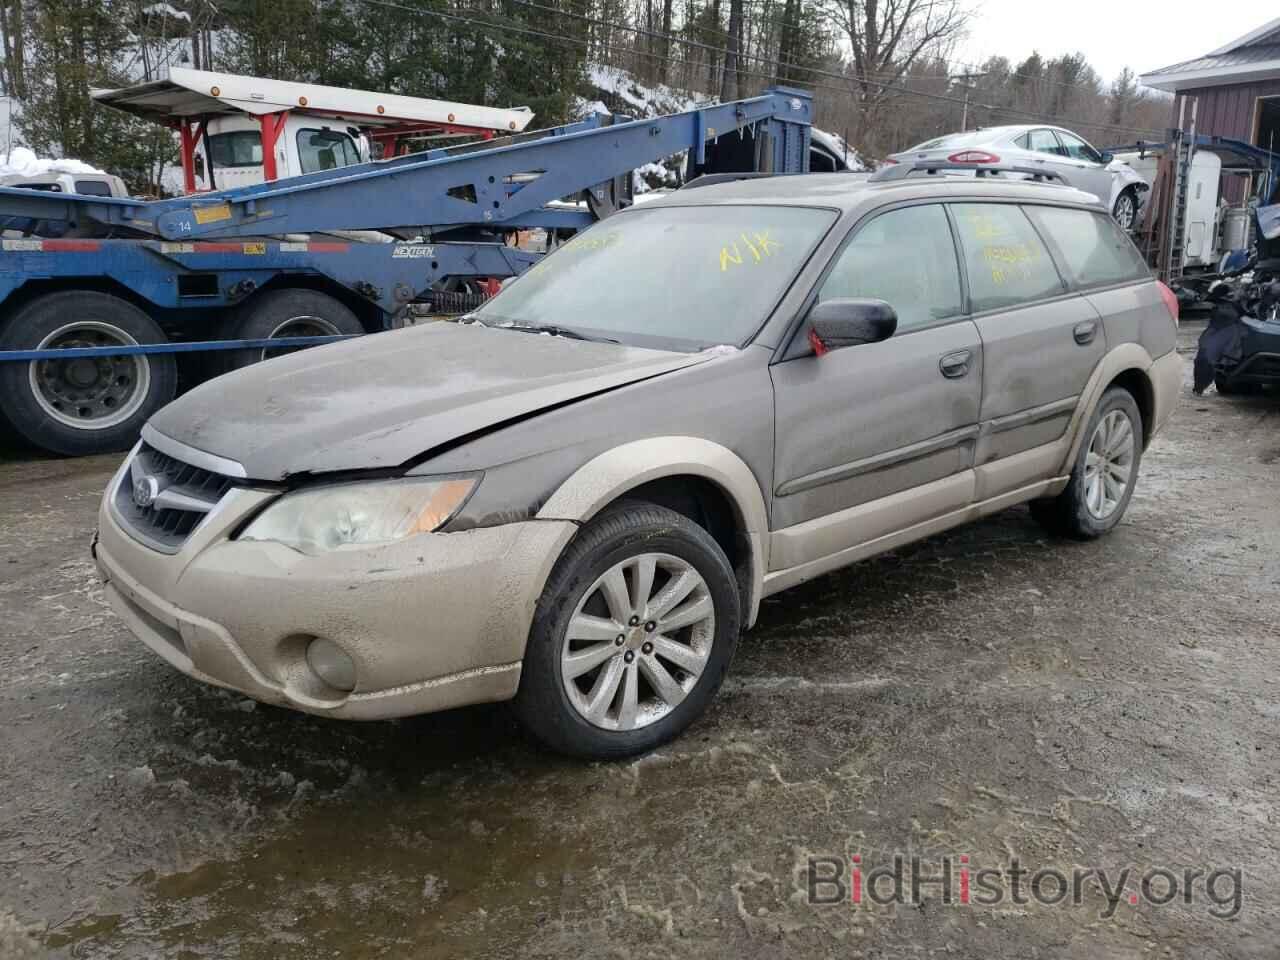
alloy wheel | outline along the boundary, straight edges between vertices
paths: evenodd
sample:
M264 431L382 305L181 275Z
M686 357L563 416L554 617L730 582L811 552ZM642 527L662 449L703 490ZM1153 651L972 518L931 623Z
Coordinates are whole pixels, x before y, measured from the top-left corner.
M569 621L561 650L560 665L565 694L579 715L594 726L609 730L633 730L659 721L679 705L693 689L709 660L715 636L715 605L704 578L689 562L666 553L643 553L618 562L603 573L583 595Z
M1086 455L1084 475L1084 492L1086 509L1096 520L1106 520L1115 512L1123 499L1132 479L1136 439L1132 421L1122 409L1112 409L1100 420L1095 429Z

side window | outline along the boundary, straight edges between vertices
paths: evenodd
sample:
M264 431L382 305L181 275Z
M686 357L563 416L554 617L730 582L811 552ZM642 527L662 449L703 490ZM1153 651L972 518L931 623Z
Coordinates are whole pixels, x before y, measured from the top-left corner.
M898 331L904 331L961 314L963 307L954 245L943 207L935 204L902 208L884 213L862 226L840 254L819 291L819 299L862 298L882 299L893 306L898 315Z
M263 163L261 136L259 132L251 131L234 132L210 135L207 139L209 155L213 166L221 168L258 166Z
M1058 137L1062 144L1065 154L1073 159L1094 163L1101 163L1101 155L1087 143L1078 137L1065 131L1059 131Z
M1063 151L1052 130L1045 129L1031 130L1024 135L1026 142L1023 146L1028 150L1057 155L1062 155Z
M972 310L976 312L1012 306L1061 294L1063 286L1052 259L1027 217L1020 208L1011 204L974 203L951 205L957 225L968 278Z
M1079 286L1088 287L1150 278L1151 273L1138 251L1120 227L1107 215L1084 210L1052 207L1027 207L1027 211L1041 231L1057 247L1070 281Z
M303 129L298 132L296 137L302 174L338 168L359 163L359 156L356 146L349 136L342 132L327 130Z

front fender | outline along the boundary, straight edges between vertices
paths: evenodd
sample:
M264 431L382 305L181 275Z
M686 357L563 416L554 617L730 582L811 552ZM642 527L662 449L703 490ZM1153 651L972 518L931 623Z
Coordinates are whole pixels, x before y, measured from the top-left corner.
M617 498L649 481L680 475L695 475L716 484L735 507L736 519L748 545L749 567L744 608L746 626L751 626L757 617L764 572L768 567L768 515L760 484L746 463L728 448L705 439L685 436L652 437L627 443L600 454L582 466L558 487L536 515L538 520L568 520L584 524Z

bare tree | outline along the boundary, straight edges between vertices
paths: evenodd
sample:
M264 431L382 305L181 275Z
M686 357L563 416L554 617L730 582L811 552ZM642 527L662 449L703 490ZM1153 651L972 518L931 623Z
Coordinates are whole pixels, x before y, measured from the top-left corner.
M859 138L864 144L874 147L877 141L876 128L894 94L893 87L923 58L942 55L963 36L973 12L964 0L823 0L833 21L847 34L850 44Z
M743 26L743 0L730 0L730 11L723 70L721 78L720 97L721 101L729 101L737 98L741 95L740 56L742 48Z

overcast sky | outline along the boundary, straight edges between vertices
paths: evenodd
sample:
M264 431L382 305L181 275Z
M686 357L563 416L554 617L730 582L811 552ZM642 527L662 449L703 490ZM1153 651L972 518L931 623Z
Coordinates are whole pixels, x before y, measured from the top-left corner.
M1234 0L1230 3L1204 4L1155 0L1069 0L1045 5L1031 0L972 0L978 12L955 60L978 63L992 55L1004 55L1015 64L1037 49L1045 58L1081 51L1107 84L1127 65L1139 74L1202 55L1259 27L1280 14L1275 0Z

